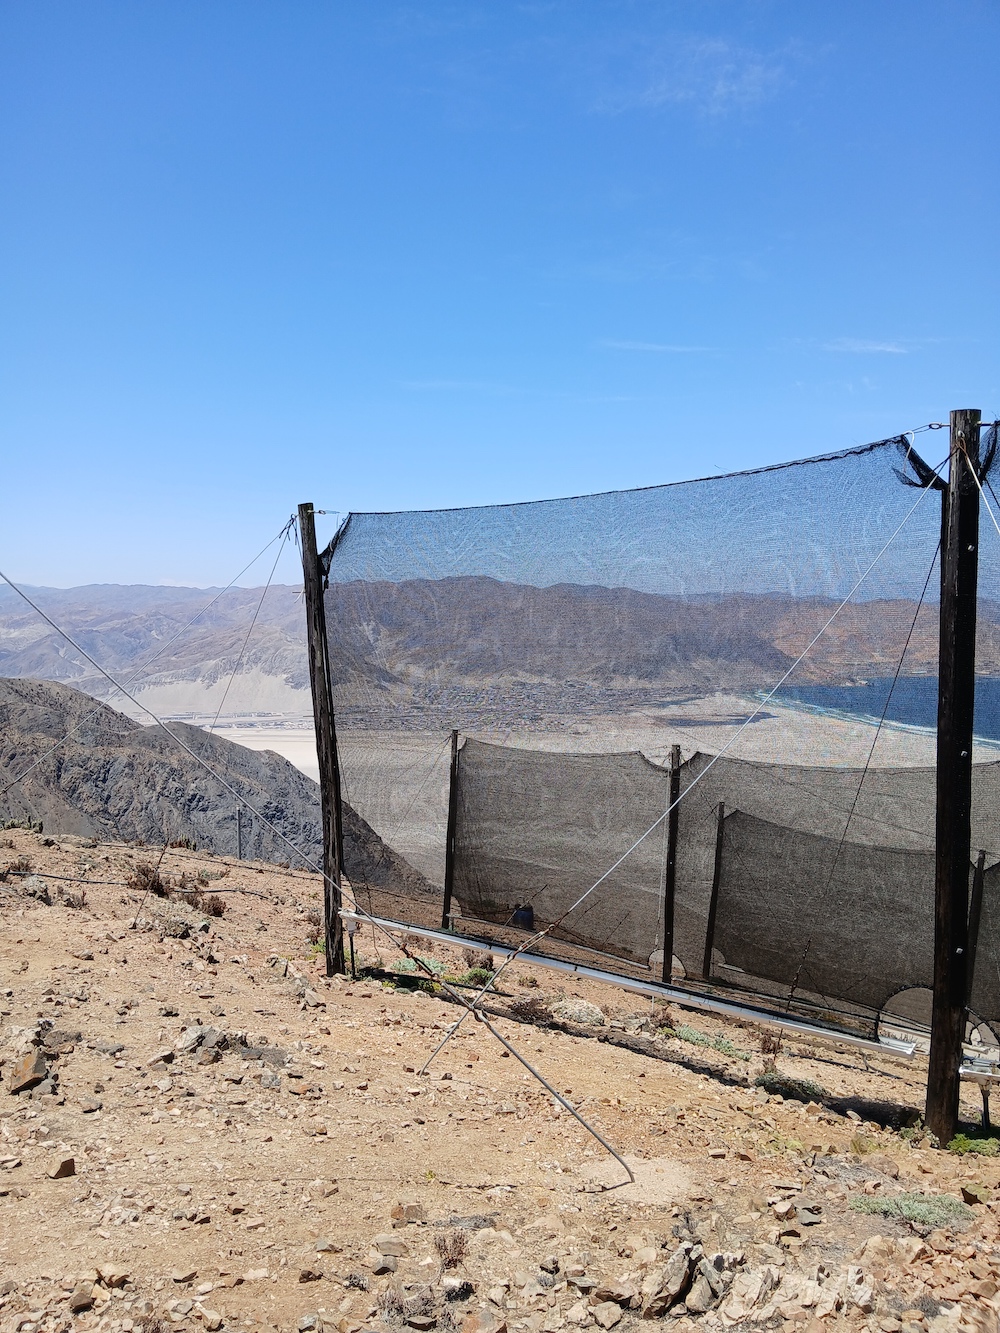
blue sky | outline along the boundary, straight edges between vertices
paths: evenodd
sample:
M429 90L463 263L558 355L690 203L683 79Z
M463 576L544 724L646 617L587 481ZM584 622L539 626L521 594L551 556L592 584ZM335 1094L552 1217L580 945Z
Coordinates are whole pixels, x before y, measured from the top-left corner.
M973 405L1000 416L997 316L997 76L1000 12L994 3L592 3L434 3L184 0L6 4L0 5L0 386L4 492L0 568L30 583L226 583L304 498L337 511L493 503L637 486L771 463L866 442ZM291 557L277 577L296 577Z

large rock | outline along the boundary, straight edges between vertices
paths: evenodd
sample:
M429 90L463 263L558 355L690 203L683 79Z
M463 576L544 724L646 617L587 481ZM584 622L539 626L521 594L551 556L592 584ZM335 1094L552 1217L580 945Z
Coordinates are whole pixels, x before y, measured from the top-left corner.
M43 1052L33 1048L15 1060L11 1070L9 1081L9 1091L13 1094L32 1088L48 1077L49 1071Z

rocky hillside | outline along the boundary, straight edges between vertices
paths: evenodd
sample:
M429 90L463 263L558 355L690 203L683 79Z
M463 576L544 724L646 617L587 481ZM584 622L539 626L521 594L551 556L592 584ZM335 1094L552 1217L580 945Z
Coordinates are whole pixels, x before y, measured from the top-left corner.
M320 892L319 878L180 850L167 853L162 872L173 884L203 869L226 904L222 917L130 889L142 850L9 829L0 843L0 1329L21 1333L641 1333L996 1333L1000 1263L996 1138L960 1140L991 1156L937 1150L916 1126L927 1063L795 1038L775 1052L775 1033L648 1001L523 959L495 978L489 1006L495 1026L628 1161L635 1183L478 1022L464 1022L422 1075L418 1072L462 1012L443 990L418 985L398 942L366 930L357 938L359 980L327 979L309 938ZM457 980L469 965L458 945L423 945L437 972ZM979 1093L963 1084L963 1116L974 1117Z
M253 751L195 727L175 722L170 728L220 776L214 777L159 727L143 727L126 716L67 686L44 681L0 679L0 820L41 820L48 831L156 844L184 840L220 854L233 855L237 849L237 801L219 779L223 779L315 863L321 853L319 786L272 751ZM345 806L345 862L352 882L391 885L417 893L431 891L422 877L382 842L360 815ZM296 861L289 848L256 818L243 813L243 854L279 862ZM42 761L26 778L3 790L37 761ZM52 748L70 730L70 740Z

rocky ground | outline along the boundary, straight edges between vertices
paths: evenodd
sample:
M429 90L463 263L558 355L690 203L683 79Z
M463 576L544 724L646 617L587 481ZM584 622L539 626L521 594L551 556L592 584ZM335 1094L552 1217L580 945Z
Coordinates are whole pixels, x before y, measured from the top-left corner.
M148 888L160 850L13 829L0 834L0 1329L29 1333L100 1329L115 1333L160 1333L165 1329L503 1333L641 1327L651 1319L683 1332L750 1327L912 1333L998 1328L1000 1159L936 1150L914 1125L925 1070L920 1062L795 1039L776 1052L768 1030L659 1006L525 962L504 971L490 1004L498 1030L631 1162L637 1183L620 1188L622 1168L478 1022L466 1021L423 1077L417 1071L463 1011L428 982L326 979L314 944L320 891L316 877L174 848ZM473 981L484 958L409 940L435 968ZM413 966L399 947L366 931L356 941L365 967ZM979 1098L972 1089L963 1113L974 1120Z

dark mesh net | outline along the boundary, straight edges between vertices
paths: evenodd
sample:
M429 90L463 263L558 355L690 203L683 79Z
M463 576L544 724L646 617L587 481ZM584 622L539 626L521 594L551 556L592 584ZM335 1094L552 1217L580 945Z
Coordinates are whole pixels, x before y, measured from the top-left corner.
M599 950L620 970L642 972L663 946L664 835L670 746L683 748L672 951L692 980L702 969L719 803L789 832L853 844L849 869L836 868L835 883L863 906L876 848L918 858L932 849L939 494L902 484L899 472L914 477L905 442L893 440L831 457L735 476L557 501L442 511L351 515L327 551L327 612L344 798L428 880L428 892L356 885L361 902L402 920L440 920L448 810L450 732L464 737L457 782L453 913L458 931L516 938L513 909L529 902L539 925L555 926L545 950ZM981 549L979 663L989 686L1000 670L1000 543L985 525ZM1000 767L992 762L978 767L975 841L997 859ZM789 968L746 967L744 977L759 976L761 992L787 994ZM871 1007L875 991L855 992L855 980L823 993ZM998 751L984 740L975 758L994 758ZM984 912L984 948L994 948Z

